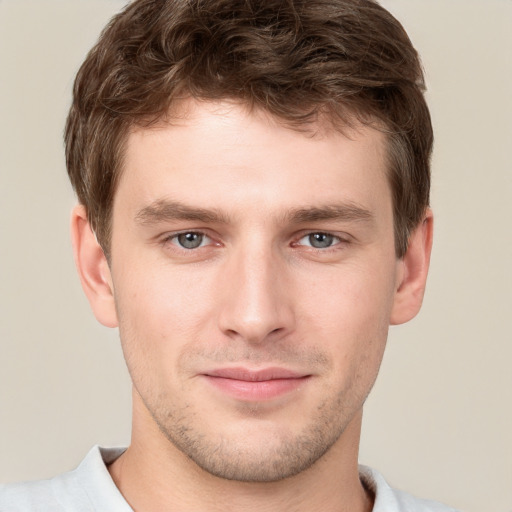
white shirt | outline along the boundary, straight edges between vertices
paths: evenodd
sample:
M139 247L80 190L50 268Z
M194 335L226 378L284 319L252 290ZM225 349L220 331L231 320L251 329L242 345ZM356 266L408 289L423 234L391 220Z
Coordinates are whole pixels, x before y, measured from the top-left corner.
M4 485L0 486L0 512L89 512L93 511L104 512L133 512L115 485L106 467L123 453L124 448L102 448L95 446L90 451L80 465L74 470L48 480ZM457 512L456 510L436 502L416 498L404 492L392 489L378 472L367 467L360 465L360 476L365 485L375 493L374 512Z

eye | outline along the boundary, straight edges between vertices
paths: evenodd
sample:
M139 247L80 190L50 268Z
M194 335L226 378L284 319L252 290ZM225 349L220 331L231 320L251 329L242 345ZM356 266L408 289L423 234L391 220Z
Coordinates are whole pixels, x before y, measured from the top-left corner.
M299 244L312 247L316 249L324 249L329 248L340 243L340 238L334 235L328 233L318 232L314 232L316 233L311 233L303 237L299 240Z
M205 234L198 232L183 232L185 233L176 234L170 238L171 243L185 249L189 250L198 248L208 244L211 240Z

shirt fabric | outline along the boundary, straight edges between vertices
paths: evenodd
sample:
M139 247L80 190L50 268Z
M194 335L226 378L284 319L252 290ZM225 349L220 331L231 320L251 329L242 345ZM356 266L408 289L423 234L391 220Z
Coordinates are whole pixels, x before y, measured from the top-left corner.
M0 512L89 512L93 511L126 512L133 512L114 483L106 467L119 457L126 448L103 448L95 446L90 451L80 465L74 470L48 480L4 485L0 486ZM436 502L416 498L402 491L392 489L378 472L365 466L360 466L360 477L365 486L375 494L374 512L457 512L456 510Z

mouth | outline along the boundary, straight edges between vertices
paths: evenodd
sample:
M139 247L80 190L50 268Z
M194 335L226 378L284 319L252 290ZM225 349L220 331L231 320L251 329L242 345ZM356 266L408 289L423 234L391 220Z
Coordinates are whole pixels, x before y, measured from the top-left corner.
M311 375L297 372L282 368L274 367L255 370L239 367L237 368L225 368L213 370L201 375L206 379L209 384L222 393L239 400L248 401L268 401L290 393L299 391L304 384L311 378Z

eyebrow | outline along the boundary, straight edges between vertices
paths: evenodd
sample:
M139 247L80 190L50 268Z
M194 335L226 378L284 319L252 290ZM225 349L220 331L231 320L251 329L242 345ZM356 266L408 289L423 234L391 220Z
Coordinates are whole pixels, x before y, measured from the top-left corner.
M135 219L139 224L146 225L151 225L166 222L180 220L188 220L207 223L220 223L225 224L229 223L229 217L219 210L215 209L208 209L197 207L192 207L179 202L160 199L143 208L136 214Z
M214 224L229 224L232 217L217 209L193 207L177 201L160 199L139 210L135 216L136 222L142 225L151 225L179 220L184 220ZM369 210L355 203L350 202L320 206L314 206L291 209L285 212L281 218L283 223L300 224L311 222L329 221L348 222L370 222L374 220L374 214Z
M289 222L298 224L302 223L324 221L355 222L368 222L373 221L374 217L373 213L369 210L357 204L350 202L323 206L321 207L309 207L294 209L286 213L285 217Z

